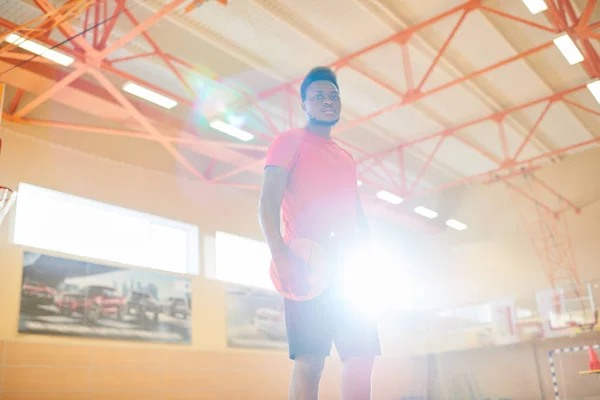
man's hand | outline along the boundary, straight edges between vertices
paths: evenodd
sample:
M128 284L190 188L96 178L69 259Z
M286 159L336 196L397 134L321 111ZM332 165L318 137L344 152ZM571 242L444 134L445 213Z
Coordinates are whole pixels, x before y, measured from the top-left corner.
M308 280L311 266L307 264L304 260L288 248L285 246L278 251L273 255L273 260L275 264L275 272L281 284L282 289L297 296L305 296L309 294L310 288Z

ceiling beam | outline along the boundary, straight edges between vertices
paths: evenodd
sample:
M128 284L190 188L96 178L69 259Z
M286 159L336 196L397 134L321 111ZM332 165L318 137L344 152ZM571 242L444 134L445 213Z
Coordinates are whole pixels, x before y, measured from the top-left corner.
M196 23L191 23L187 17L176 11L165 17L166 20L183 29L202 40L212 45L217 49L261 72L280 82L286 82L289 78L282 75L269 66L267 62L249 54L240 48L220 38L218 38L207 29ZM315 36L307 35L304 30L292 25L287 21L283 20L267 6L259 0L257 0L257 5L281 20L301 35L318 45L320 41L315 41ZM388 141L391 145L395 143L394 139L390 138L388 132L373 124L369 124L365 129ZM143 0L133 0L135 3L151 12L156 12L160 6L155 0L141 1ZM454 179L461 176L460 174L448 166L434 168L437 172L450 178ZM412 152L414 156L423 161L427 159L427 155L413 148ZM334 56L338 56L341 50L337 49L325 48ZM354 119L358 115L353 113L346 113L350 118Z
M266 0L252 0L252 2L278 20L288 26L295 32L311 42L337 59L341 58L345 55L343 49L326 35L307 23L297 16L292 21L286 18L280 11L285 8L285 4L279 4L277 10L273 9ZM390 87L394 86L387 82L385 82L385 78L378 77L378 73L363 62L355 59L351 61L355 70L366 73L362 75L371 80L377 80L376 84L386 87L387 90L397 95L399 100L401 100L400 95ZM399 138L391 132L371 122L366 129L376 134L381 138L392 144L396 144ZM448 166L436 161L433 165L437 172L447 176L452 179L463 176ZM417 149L410 149L411 154L422 161L427 161L428 155ZM418 110L423 112L436 122L444 126L443 122L431 115L425 107L414 104L414 107ZM356 119L359 114L351 113L347 113L352 119ZM501 160L497 160L499 164Z
M528 70L529 70L542 82L544 87L551 93L554 92L552 88L545 78L533 67L528 59L523 60ZM482 12L482 16L486 21L507 43L516 54L518 51L515 47L506 37L496 24L492 22L486 14ZM567 109L572 118L573 118L577 121L585 128L586 132L590 138L594 138L594 136L583 121L577 116L569 106L566 106ZM542 130L539 131L543 134Z
M409 28L409 24L400 16L395 13L391 10L379 0L352 0L356 3L362 6L365 10L370 12L381 20L383 24L389 27L391 32L395 32L401 30ZM466 90L479 99L486 105L489 111L497 111L502 109L501 104L497 101L479 85L472 80L468 80L463 83ZM429 57L434 57L438 51L433 45L426 40L416 30L413 34L414 48ZM456 77L465 76L466 72L461 70L458 66L453 63L446 57L442 57L439 61L439 67L451 76ZM515 120L510 119L506 122L522 138L526 137L528 130L525 126ZM534 138L533 143L539 151L551 151L552 149L537 138Z

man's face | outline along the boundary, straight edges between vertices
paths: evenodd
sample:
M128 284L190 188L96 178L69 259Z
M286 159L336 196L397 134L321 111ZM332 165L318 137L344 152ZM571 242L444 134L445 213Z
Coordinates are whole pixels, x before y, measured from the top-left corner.
M335 85L328 81L316 81L307 86L306 99L302 105L302 109L306 112L309 118L319 123L332 126L336 124L340 118L341 108L341 101L339 92Z

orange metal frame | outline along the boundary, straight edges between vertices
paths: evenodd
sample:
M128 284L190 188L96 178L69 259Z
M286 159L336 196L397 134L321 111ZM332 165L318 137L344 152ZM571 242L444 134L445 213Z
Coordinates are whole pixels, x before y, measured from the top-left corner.
M552 26L546 26L482 5L480 0L471 0L420 23L396 33L385 39L342 58L330 65L336 69L351 68L398 96L397 103L336 127L335 134L340 142L360 154L361 180L376 187L386 186L406 198L418 196L494 175L523 165L530 167L537 162L592 143L600 139L595 139L546 153L530 159L521 159L520 155L535 133L537 127L553 104L561 102L597 115L600 113L565 98L568 94L584 89L582 85L467 122L415 140L404 142L386 151L370 154L346 141L341 136L342 132L365 123L381 115L473 79L549 48L554 43L548 42L439 86L424 90L425 85L468 14L476 10L497 15L517 23L554 33L567 32L579 41L586 56L586 69L592 78L599 77L600 64L598 55L588 41L600 39L600 23L588 24L597 0L589 0L581 16L577 17L569 0L548 1L549 9L546 14ZM33 37L47 45L57 45L47 37L51 29L59 29L67 38L78 35L68 19L85 11L84 28L98 25L85 35L76 37L71 43L73 48L63 46L61 50L77 60L72 71L57 82L55 86L20 108L22 91L18 92L9 108L7 119L17 122L49 126L55 123L48 121L35 121L25 118L28 113L85 74L93 75L101 86L113 96L150 135L150 139L158 142L195 176L201 180L218 184L258 189L257 185L239 185L225 180L253 167L255 162L233 169L222 176L208 177L189 163L172 144L174 139L161 134L152 121L154 116L135 106L105 77L104 73L115 74L169 97L188 107L193 107L194 101L162 89L140 77L133 76L117 68L116 64L135 58L159 56L195 100L197 96L180 70L185 69L196 71L240 94L241 99L225 108L240 110L250 107L258 111L269 133L255 132L268 143L279 131L269 114L260 107L260 101L283 92L287 100L281 105L288 113L287 127L294 126L291 97L298 96L295 88L300 78L254 95L223 81L218 76L206 72L205 68L196 67L163 51L152 39L146 30L166 15L189 0L172 0L145 21L137 21L123 0L84 0L67 2L71 7L68 13L55 8L46 0L35 0L36 5L46 14L45 22L32 33L27 26L17 26L9 21L0 18L0 25L27 37ZM447 137L453 137L499 166L488 173L467 177L426 191L417 191L418 184L434 160L438 149ZM451 33L436 55L424 76L417 83L414 78L408 50L408 41L416 32L455 15L461 15ZM399 44L403 56L407 91L403 93L392 85L350 65L354 59L390 43ZM515 154L508 154L502 121L512 113L544 102L547 106ZM497 124L502 146L503 160L498 160L486 150L455 135L459 130L490 120ZM430 140L437 141L434 151L429 156L413 182L407 182L403 162L405 150L419 143ZM148 42L154 51L130 57L106 61L107 56L141 34ZM134 25L133 29L112 43L108 40L118 18L128 18ZM139 132L118 131L73 124L55 124L88 132L102 131L129 136L141 136ZM185 143L202 145L203 141L192 133L185 133ZM0 57L19 60L19 54L7 51L6 46L0 50ZM389 162L393 158L399 164L400 175L388 169L383 161ZM370 181L364 174L369 169L386 184ZM113 1L116 5L113 15L107 15L107 1ZM244 147L222 142L225 147ZM106 24L98 23L112 16Z
M18 91L4 116L11 121L26 124L140 138L157 142L198 179L210 183L248 189L259 189L258 185L233 183L229 179L261 163L262 158L214 176L215 161L204 171L200 171L185 158L174 144L183 144L191 148L208 144L234 149L265 152L268 144L280 131L272 118L261 106L261 101L276 95L284 95L281 107L287 115L286 128L297 126L292 110L299 97L296 88L302 77L258 93L252 93L224 81L218 76L167 53L146 33L147 29L178 7L187 4L186 12L202 4L201 0L172 0L145 21L138 21L123 0L70 0L62 8L56 8L47 0L33 0L45 15L21 26L0 18L0 25L9 29L0 39L13 32L51 46L58 44L48 38L52 29L58 29L66 38L75 37L59 49L76 60L67 74L57 72L58 79L55 85L26 104L21 106L23 91ZM430 78L467 16L476 10L496 15L516 23L555 34L568 33L579 45L585 57L584 68L591 79L600 78L600 58L591 44L592 40L600 41L600 22L589 23L597 0L589 0L581 14L577 15L570 0L545 0L549 7L545 14L551 26L542 25L484 5L480 0L471 0L425 21L398 32L385 39L339 59L329 65L336 70L350 68L398 97L397 103L338 126L333 133L339 142L359 154L360 179L374 187L394 191L406 198L423 195L477 180L496 181L500 175L505 179L522 174L519 169L535 170L539 162L600 141L596 138L526 159L522 159L522 152L553 105L559 102L599 116L600 112L574 102L565 97L586 87L581 85L471 120L415 140L406 141L386 150L370 154L343 139L342 133L380 116L539 53L554 45L550 41L438 86L425 89ZM254 144L206 141L193 132L185 132L180 121L173 120L167 113L158 115L147 107L129 100L105 75L110 74L129 80L169 97L191 109L199 98L181 70L199 73L239 94L239 99L224 108L237 111L253 109L260 117L266 132L253 132L266 144ZM142 127L143 131L120 130L69 123L27 119L26 115L68 86L84 85L77 79L86 74L94 77L100 87L87 84L86 88L101 97L106 91ZM538 204L537 234L530 229L533 242L553 286L561 278L567 264L568 280L579 282L566 225L563 217L521 190L521 194ZM433 162L440 147L450 136L498 165L490 171L461 179L427 190L418 190L418 185ZM423 29L455 15L460 16L448 37L437 53L424 76L418 82L413 73L408 44L411 37ZM402 92L394 86L352 65L353 60L391 43L397 44L403 58L406 91ZM118 68L120 62L157 55L188 91L192 100L177 95L161 88L139 76L134 76ZM546 106L514 154L509 154L503 121L513 113L541 104ZM497 125L503 156L500 160L484 149L455 135L462 129L490 121ZM436 141L435 147L412 182L408 181L404 166L405 152L413 146L427 141ZM108 61L106 57L138 36L143 36L152 48L151 52ZM0 50L0 58L16 63L26 60L28 56L14 50L14 45L4 45ZM114 41L109 40L119 18L127 18L135 27ZM68 20L77 15L83 15L85 34L80 36ZM160 132L166 126L181 128L178 136L166 135ZM385 183L374 182L364 175L369 170ZM386 167L391 163L398 165L399 174ZM548 243L548 232L561 240ZM109 1L115 4L113 15L108 15ZM571 203L563 199L567 208L576 209ZM517 187L509 183L512 191L520 192ZM539 230L541 226L551 227L550 231ZM33 68L30 62L23 68ZM59 71L60 67L46 64Z
M397 103L336 127L335 134L340 142L360 154L361 180L376 187L383 186L364 177L364 171L371 170L392 189L407 198L425 194L468 182L492 177L498 173L522 166L530 167L537 162L592 143L600 139L595 139L546 153L530 159L521 159L520 155L535 133L537 127L553 104L561 102L597 115L600 113L565 98L568 94L584 89L582 85L457 125L418 139L404 142L386 151L370 154L342 139L341 133L379 116L543 51L554 44L548 42L434 88L423 90L431 75L468 14L476 10L497 15L519 24L523 24L552 33L567 32L579 41L586 56L586 69L592 78L599 77L600 64L598 56L588 41L600 39L600 23L588 24L597 0L589 0L581 16L577 17L569 0L547 1L549 8L546 14L552 26L546 26L482 5L480 0L471 0L420 23L396 33L385 39L344 57L331 64L335 69L351 68L398 96ZM195 176L201 180L220 184L258 189L257 185L242 185L227 183L228 179L254 166L255 162L231 170L222 176L207 177L205 173L197 170L173 147L172 142L182 140L186 143L202 145L203 141L192 133L185 133L182 139L174 139L161 134L151 121L156 119L145 110L135 106L105 77L104 73L114 74L174 99L185 106L193 107L196 94L180 70L186 69L198 72L240 94L241 99L225 108L241 110L250 106L259 113L269 133L255 132L268 143L279 131L272 119L260 106L260 101L283 92L287 100L281 105L288 113L287 127L294 126L291 97L298 96L295 88L301 77L260 93L252 94L223 81L218 76L206 72L205 68L196 67L163 51L152 39L146 30L177 7L190 2L185 0L172 0L145 21L137 21L126 5L125 0L88 0L70 1L60 10L55 8L46 0L35 0L35 4L47 15L40 27L32 32L27 26L17 26L9 21L0 18L0 25L51 46L57 45L47 37L52 29L59 29L67 38L78 34L68 20L85 11L84 28L96 27L82 36L78 36L70 42L73 48L62 46L61 50L76 59L73 70L58 81L56 85L24 106L20 106L22 91L18 92L9 108L7 119L17 122L48 126L54 125L82 131L141 137L140 132L112 130L87 126L26 119L27 114L86 73L94 76L101 86L113 96L150 135L142 137L158 142ZM434 160L438 149L448 137L452 137L495 163L498 167L486 173L464 178L426 191L417 191L418 184ZM455 15L461 15L451 33L436 55L423 78L416 82L413 75L408 49L408 41L416 32ZM392 85L351 65L352 60L390 43L398 43L403 56L407 91L403 93ZM188 90L194 101L164 90L140 77L133 76L117 68L116 64L127 60L158 55L176 77ZM515 154L508 154L503 121L510 114L541 103L546 107ZM491 120L497 124L502 146L503 160L498 160L487 151L455 135L459 130ZM411 146L430 140L437 141L435 149L429 156L413 182L408 182L404 170L404 153ZM107 61L107 56L141 34L148 42L154 51L135 56ZM133 29L112 43L108 40L118 18L127 18L134 24ZM10 47L6 46L0 50L0 57L7 59L19 59L20 54L8 51ZM392 158L399 164L400 176L387 168L383 161L389 162ZM116 3L113 15L107 15L107 1ZM222 142L221 146L241 148L245 146ZM98 24L110 17L108 23Z

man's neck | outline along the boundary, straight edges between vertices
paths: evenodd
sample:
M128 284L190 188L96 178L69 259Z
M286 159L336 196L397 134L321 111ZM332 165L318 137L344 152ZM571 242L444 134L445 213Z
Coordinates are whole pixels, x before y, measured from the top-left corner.
M331 138L331 131L332 127L313 124L309 121L306 128L308 130L314 134L320 136L324 138L329 139Z

